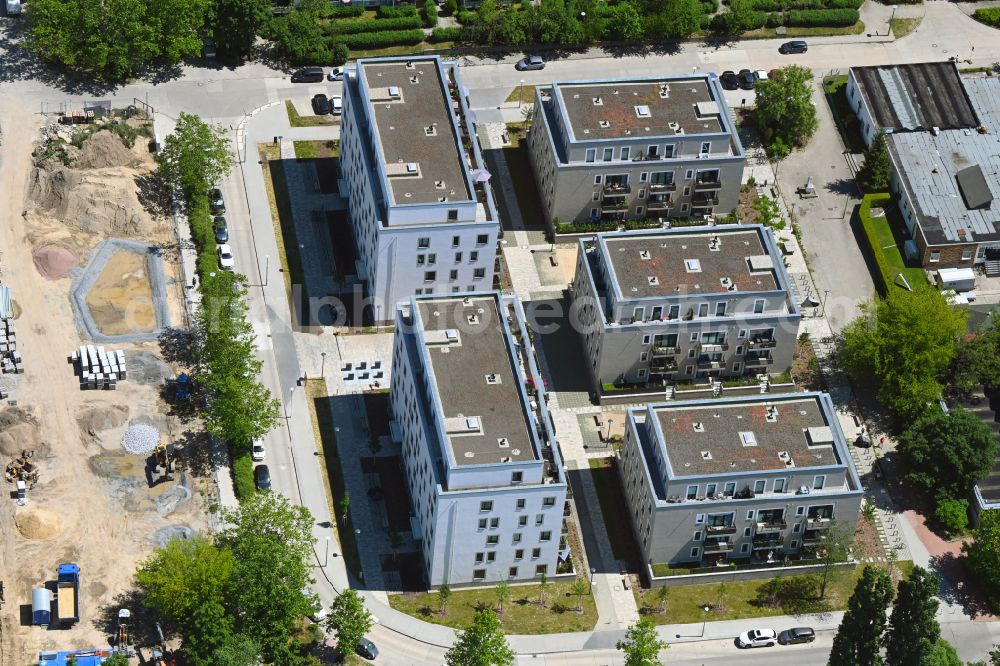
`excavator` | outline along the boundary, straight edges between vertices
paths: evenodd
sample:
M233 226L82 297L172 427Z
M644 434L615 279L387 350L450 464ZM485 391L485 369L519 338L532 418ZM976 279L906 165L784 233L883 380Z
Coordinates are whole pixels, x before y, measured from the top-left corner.
M174 457L174 447L172 443L160 442L154 450L155 470L156 475L168 481L173 480L173 474L175 471L176 465Z

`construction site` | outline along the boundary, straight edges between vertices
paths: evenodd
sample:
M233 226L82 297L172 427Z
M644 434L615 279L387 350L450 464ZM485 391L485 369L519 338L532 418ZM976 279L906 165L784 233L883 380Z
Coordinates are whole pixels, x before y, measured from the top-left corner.
M124 632L137 646L157 628L143 625L142 605L135 601L133 575L136 565L173 537L189 537L207 530L208 507L214 500L200 424L169 388L187 364L177 331L186 329L185 282L180 273L175 225L157 184L148 121L140 111L104 108L80 118L6 113L0 104L0 283L10 293L10 326L2 326L3 372L0 376L0 450L7 492L0 500L0 604L0 664L24 664L38 660L40 651L113 650ZM83 652L72 660L82 664Z

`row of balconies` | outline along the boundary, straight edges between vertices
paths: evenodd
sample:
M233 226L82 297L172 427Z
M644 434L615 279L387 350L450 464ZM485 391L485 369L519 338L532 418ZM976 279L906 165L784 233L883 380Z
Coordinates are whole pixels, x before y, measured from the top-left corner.
M755 522L756 534L778 533L783 531L788 528L788 523L782 518ZM805 522L807 531L824 531L829 529L832 525L832 519L828 518L807 518ZM710 536L735 534L739 528L734 524L722 524L720 525L710 525L706 526L706 533Z

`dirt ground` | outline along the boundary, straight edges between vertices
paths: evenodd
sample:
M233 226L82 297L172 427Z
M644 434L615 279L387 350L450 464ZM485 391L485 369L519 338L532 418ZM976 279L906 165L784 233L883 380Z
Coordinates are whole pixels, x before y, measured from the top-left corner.
M41 650L108 646L112 633L108 620L116 616L122 596L132 590L134 566L171 535L206 530L205 501L213 492L206 480L182 470L170 482L150 483L145 458L124 453L120 437L130 421L155 425L163 435L182 446L197 424L179 422L161 396L163 379L177 369L155 358L163 355L157 344L124 346L129 360L129 378L114 392L81 391L67 354L84 342L74 322L68 294L70 282L60 274L68 258L56 256L42 261L46 271L36 269L34 251L44 247L66 249L80 257L110 234L132 236L164 246L168 276L176 270L176 243L171 224L138 204L142 179L152 164L142 138L126 158L129 166L106 166L125 156L123 152L80 151L89 167L74 175L62 169L62 179L80 178L82 191L62 190L54 206L49 199L40 210L26 193L37 190L39 175L32 162L33 140L43 119L9 95L0 98L0 236L2 281L11 288L20 313L17 319L18 345L27 367L12 395L18 406L0 405L0 449L4 463L21 448L32 448L41 471L39 483L28 492L28 505L20 507L8 496L0 498L0 573L6 589L6 606L0 616L0 664L26 664ZM31 590L53 580L59 563L76 561L81 567L80 622L68 629L46 631L30 625ZM135 272L126 266L108 277L108 286ZM168 289L175 312L181 312L180 294Z
M157 325L152 299L152 294L145 258L137 253L120 250L112 255L86 297L87 305L100 331L106 335L115 335L154 331Z

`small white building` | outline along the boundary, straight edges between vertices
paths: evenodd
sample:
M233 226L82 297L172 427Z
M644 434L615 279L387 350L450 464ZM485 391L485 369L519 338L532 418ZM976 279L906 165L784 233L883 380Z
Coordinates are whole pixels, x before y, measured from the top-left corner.
M360 60L345 72L340 161L359 258L356 273L366 284L373 317L380 322L391 320L396 303L416 295L492 290L500 225L494 201L456 63L444 62L437 56Z
M390 402L392 438L401 443L406 479L413 507L414 536L420 540L429 586L496 583L500 580L524 580L557 573L568 486L519 300L491 292L449 296L415 297L397 306Z

